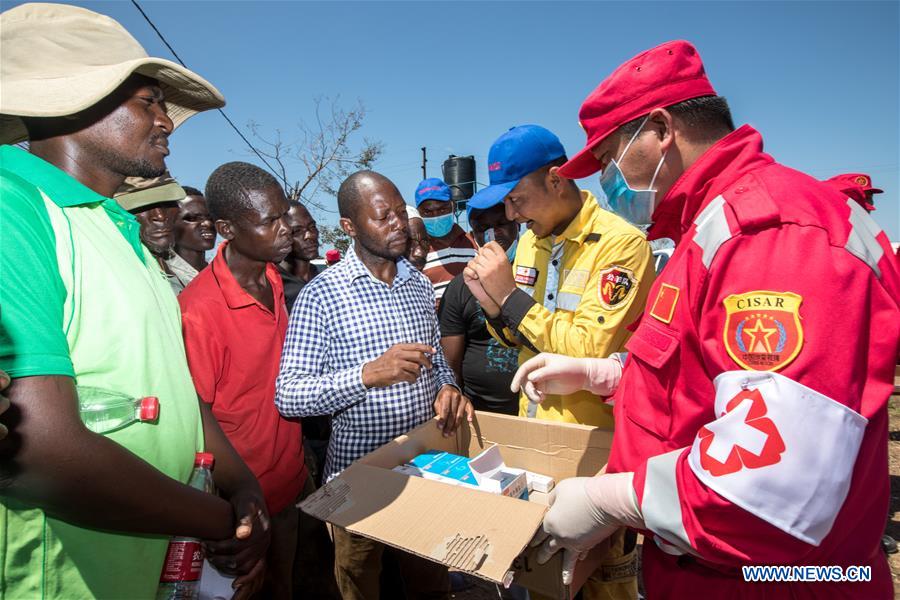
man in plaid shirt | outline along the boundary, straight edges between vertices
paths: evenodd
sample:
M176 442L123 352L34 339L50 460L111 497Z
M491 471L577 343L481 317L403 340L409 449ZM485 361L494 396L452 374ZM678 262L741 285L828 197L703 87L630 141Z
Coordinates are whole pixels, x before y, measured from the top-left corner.
M330 480L357 459L438 414L437 426L450 436L466 414L470 421L474 412L468 399L461 394L442 352L431 283L403 257L409 242L407 210L401 194L390 180L372 171L359 171L343 182L337 195L342 228L355 242L345 259L304 286L292 310L277 383L276 405L285 418L333 414L333 429L324 469L325 481ZM344 599L378 599L382 552L386 550L382 545L335 527L335 573ZM397 557L408 598L447 597L448 585L446 568L401 552Z

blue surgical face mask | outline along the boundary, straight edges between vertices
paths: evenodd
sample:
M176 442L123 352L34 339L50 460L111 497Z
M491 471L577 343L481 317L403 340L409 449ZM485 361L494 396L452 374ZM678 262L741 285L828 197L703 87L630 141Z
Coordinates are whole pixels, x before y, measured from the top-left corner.
M513 262L515 258L515 255L518 242L518 238L513 241L512 245L506 250L506 254L508 258L509 262Z
M647 190L636 190L630 187L619 165L621 161L647 121L649 115L641 124L626 146L618 160L611 160L602 173L600 179L600 184L611 210L638 227L648 227L652 222L651 218L656 206L656 190L652 189L660 169L665 159L665 152L661 158L652 177Z
M441 238L447 235L452 229L455 222L453 212L436 217L428 217L422 219L427 233L432 238Z
M510 262L514 261L518 240L518 229L517 231L517 237L506 251L506 254ZM483 232L483 244L486 244L492 241L496 241L496 236L493 228L489 228Z

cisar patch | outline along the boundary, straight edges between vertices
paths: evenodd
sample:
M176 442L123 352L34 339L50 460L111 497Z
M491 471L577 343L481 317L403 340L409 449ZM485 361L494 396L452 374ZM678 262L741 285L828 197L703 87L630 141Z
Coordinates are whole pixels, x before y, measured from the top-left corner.
M538 270L532 267L518 266L517 265L515 275L515 281L516 283L528 286L534 286L538 277Z
M635 292L637 287L637 283L632 271L622 267L614 266L600 271L600 279L598 285L598 294L601 305L607 309L614 309L625 304Z
M792 292L754 291L742 294L730 295L723 300L726 314L723 336L727 352L740 367L746 370L777 371L793 361L799 353L803 343L803 331L799 314L802 297Z

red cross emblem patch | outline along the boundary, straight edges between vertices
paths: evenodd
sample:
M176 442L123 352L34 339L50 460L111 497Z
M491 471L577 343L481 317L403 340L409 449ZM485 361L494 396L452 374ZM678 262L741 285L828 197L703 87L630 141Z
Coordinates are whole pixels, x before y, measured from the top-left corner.
M698 432L700 465L713 476L717 477L737 472L744 468L754 469L780 463L782 453L787 449L774 422L766 416L768 408L759 390L742 390L727 403L725 411L716 421L708 424Z

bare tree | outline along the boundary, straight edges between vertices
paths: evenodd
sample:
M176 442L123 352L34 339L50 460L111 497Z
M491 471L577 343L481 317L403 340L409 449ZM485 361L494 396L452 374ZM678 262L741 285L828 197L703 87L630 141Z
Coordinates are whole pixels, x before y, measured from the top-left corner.
M367 109L360 100L350 110L340 106L339 98L319 97L315 99L315 120L311 125L304 122L298 123L299 135L295 140L287 141L283 139L281 130L275 128L273 137L266 137L261 131L261 126L252 120L247 126L253 136L262 143L261 154L274 163L275 175L281 180L288 198L326 212L336 212L333 203L325 204L324 195L335 197L340 183L351 173L357 170L370 168L383 153L384 147L382 142L363 137L362 144L354 145L351 137L362 128Z

